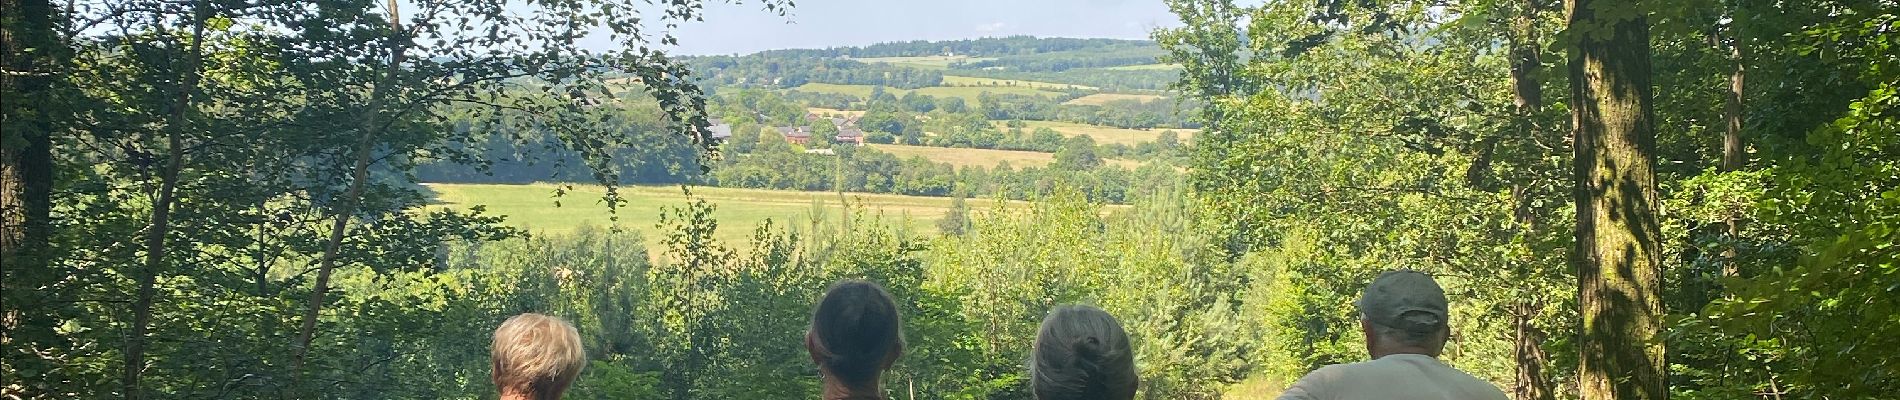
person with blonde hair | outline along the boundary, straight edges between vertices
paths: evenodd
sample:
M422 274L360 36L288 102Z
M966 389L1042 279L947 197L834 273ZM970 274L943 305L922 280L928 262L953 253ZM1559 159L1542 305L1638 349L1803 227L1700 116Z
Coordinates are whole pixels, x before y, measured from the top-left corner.
M496 385L502 400L558 400L580 373L587 360L576 327L557 317L533 313L524 313L510 318L501 324L494 333L492 345L492 367L491 378Z

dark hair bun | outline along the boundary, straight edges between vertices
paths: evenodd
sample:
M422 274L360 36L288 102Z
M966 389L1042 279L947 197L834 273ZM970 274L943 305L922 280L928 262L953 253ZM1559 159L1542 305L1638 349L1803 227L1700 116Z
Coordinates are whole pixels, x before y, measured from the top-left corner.
M834 284L820 301L813 313L811 332L816 345L813 355L827 372L848 383L864 383L876 378L882 371L887 360L902 349L901 320L895 302L883 288L874 283L860 280L845 280Z

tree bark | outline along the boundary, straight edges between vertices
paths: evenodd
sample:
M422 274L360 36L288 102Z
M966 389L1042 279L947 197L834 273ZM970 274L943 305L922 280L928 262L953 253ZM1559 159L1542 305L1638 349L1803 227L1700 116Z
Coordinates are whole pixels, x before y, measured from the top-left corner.
M1512 387L1512 397L1518 400L1554 400L1553 384L1544 371L1544 367L1548 362L1548 354L1541 346L1547 335L1533 324L1534 311L1540 307L1531 302L1520 302L1513 313L1514 336L1513 357L1516 361L1515 377Z
M1731 25L1730 31L1732 67L1729 90L1725 106L1725 117L1727 128L1724 135L1722 170L1728 172L1740 171L1745 163L1744 145L1741 136L1743 125L1743 106L1745 67L1745 38L1738 26ZM1727 238L1730 242L1724 252L1721 272L1724 277L1734 277L1740 275L1737 260L1739 253L1737 240L1739 236L1742 222L1739 215L1730 214L1726 222Z
M39 346L27 337L52 337L57 315L39 304L45 288L57 279L50 267L51 227L50 207L53 183L52 132L57 125L53 122L54 72L65 52L55 33L55 11L48 0L0 0L0 69L0 140L0 341L6 348L0 355L0 373L9 373L20 366L15 362L41 362L35 357L14 357Z
M0 123L5 131L0 150L0 227L0 256L6 260L0 271L27 269L39 266L40 260L30 256L32 251L43 247L47 239L43 231L50 214L51 162L50 132L52 125L44 109L31 107L47 105L52 79L48 59L51 52L46 47L53 44L52 8L49 2L42 0L6 0L0 3L4 21L0 25L0 56L4 56L4 73L0 73L0 88L7 100L0 103ZM7 283L16 283L12 280L0 280Z
M145 258L136 278L138 287L133 308L134 317L130 335L126 343L122 376L123 395L128 399L143 399L141 382L144 365L144 350L154 302L156 277L167 265L165 239L169 233L178 177L185 156L184 133L190 126L190 111L192 107L192 97L199 83L204 29L209 10L204 1L200 0L194 6L191 46L185 57L186 66L174 99L171 119L166 128L167 155L165 164L159 174L160 186L150 214L150 222L144 238Z
M1636 0L1572 0L1568 5L1569 27L1572 36L1570 68L1575 136L1574 193L1576 204L1576 249L1572 258L1578 272L1581 321L1579 383L1582 400L1644 400L1665 399L1666 365L1661 330L1662 304L1661 299L1660 230L1657 218L1658 196L1655 180L1655 144L1650 64L1649 29L1642 11L1646 5Z
M1530 141L1537 134L1534 116L1544 105L1538 75L1542 66L1539 38L1537 34L1536 18L1539 11L1534 0L1522 0L1513 4L1507 40L1509 44L1508 56L1514 103L1514 127ZM1474 160L1465 173L1467 185L1481 190L1492 191L1502 189L1492 177L1489 169L1501 137L1492 136L1482 139L1477 145Z
M320 260L318 274L303 318L292 361L292 372L294 379L300 379L310 345L314 338L319 316L327 294L329 280L335 268L350 221L356 212L369 179L368 170L371 163L374 139L383 129L382 110L391 86L395 84L404 58L406 39L402 31L397 0L388 0L386 5L389 16L391 35L388 49L390 56L384 79L373 88L370 101L364 109L364 116L357 142L353 146L354 159L351 171L351 183L341 199L342 203L335 208L331 230L325 244L324 253Z
M1544 105L1539 76L1542 69L1540 42L1536 22L1539 11L1535 0L1521 0L1516 2L1510 24L1510 74L1513 91L1515 125L1523 140L1535 140L1540 133L1535 118ZM1511 392L1516 400L1553 400L1554 392L1551 380L1545 373L1548 357L1542 346L1546 334L1533 323L1534 311L1544 306L1539 302L1526 300L1515 304L1514 317L1513 353L1515 375ZM1528 236L1537 234L1537 219L1531 210L1528 190L1522 182L1512 184L1510 192L1514 206L1514 216L1522 234ZM1484 150L1487 156L1495 149L1488 147ZM1486 143L1493 146L1498 142L1494 140Z

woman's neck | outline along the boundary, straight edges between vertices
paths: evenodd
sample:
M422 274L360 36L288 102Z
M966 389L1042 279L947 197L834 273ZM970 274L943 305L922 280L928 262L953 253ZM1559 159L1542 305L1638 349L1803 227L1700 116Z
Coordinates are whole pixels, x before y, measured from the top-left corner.
M879 384L875 382L859 387L851 387L828 377L824 379L822 400L883 400Z

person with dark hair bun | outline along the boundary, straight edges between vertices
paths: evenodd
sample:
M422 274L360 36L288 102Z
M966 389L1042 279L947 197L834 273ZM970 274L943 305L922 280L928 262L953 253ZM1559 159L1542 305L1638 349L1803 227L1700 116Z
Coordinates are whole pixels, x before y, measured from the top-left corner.
M1135 368L1132 347L1124 329L1114 317L1096 307L1085 305L1073 305L1056 308L1042 323L1032 351L1031 372L1032 391L1038 400L1122 400L1133 399L1139 386L1139 378Z
M892 296L876 283L860 280L843 280L832 285L814 310L811 326L806 337L806 346L823 377L823 399L884 399L880 382L882 372L891 367L901 354L904 346L901 330L901 319Z

